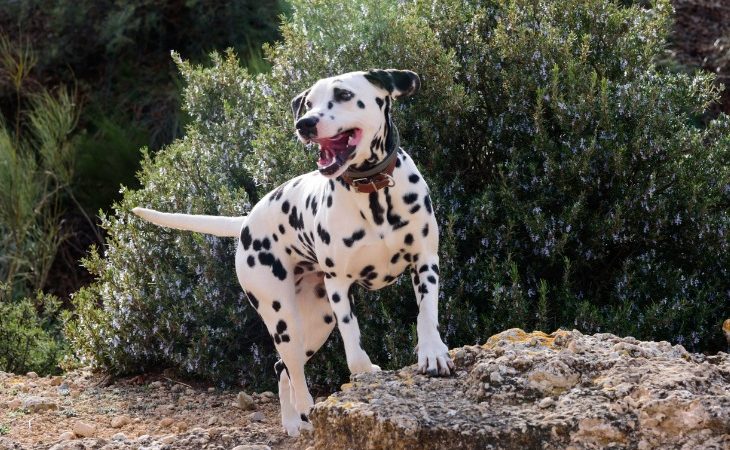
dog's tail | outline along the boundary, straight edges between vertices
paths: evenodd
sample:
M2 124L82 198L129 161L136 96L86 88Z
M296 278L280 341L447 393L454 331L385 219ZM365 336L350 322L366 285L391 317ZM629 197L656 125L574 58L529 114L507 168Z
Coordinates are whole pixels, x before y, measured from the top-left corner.
M150 209L137 207L131 211L136 215L150 222L160 226L182 230L193 231L223 237L237 237L240 233L246 216L236 217L197 215L193 215L173 213L165 213Z

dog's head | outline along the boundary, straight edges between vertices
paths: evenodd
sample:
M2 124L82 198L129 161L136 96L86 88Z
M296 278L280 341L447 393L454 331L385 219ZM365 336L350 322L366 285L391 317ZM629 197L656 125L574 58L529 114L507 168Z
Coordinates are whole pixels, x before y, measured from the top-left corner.
M350 167L362 169L376 164L385 157L391 139L390 105L394 98L414 95L420 89L420 80L416 72L388 69L363 72L352 72L318 81L311 87L294 98L292 102L297 135L303 143L315 143L319 145L318 169L324 175L331 178L337 178Z

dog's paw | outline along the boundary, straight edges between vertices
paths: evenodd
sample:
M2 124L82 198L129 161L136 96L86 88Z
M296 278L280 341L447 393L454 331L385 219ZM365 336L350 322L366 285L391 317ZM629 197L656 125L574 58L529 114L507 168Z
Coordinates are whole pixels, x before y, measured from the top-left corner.
M439 340L420 343L417 348L418 360L418 372L432 376L448 376L455 372L455 366L448 353L448 347Z
M313 430L312 424L307 421L303 421L299 419L294 420L283 421L283 426L288 435L292 437L298 437L303 430Z
M361 354L351 360L348 361L348 367L350 370L351 374L364 373L368 373L373 372L380 371L380 367L376 365L372 364L369 358L366 353L362 352Z

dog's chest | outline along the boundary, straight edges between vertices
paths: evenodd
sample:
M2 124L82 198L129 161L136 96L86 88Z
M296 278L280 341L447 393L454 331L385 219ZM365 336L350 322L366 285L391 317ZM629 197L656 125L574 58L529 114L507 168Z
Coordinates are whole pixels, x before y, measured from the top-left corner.
M318 242L316 250L320 264L324 262L323 270L333 276L349 278L371 289L377 289L391 284L418 256L417 229L423 220L408 214L398 191L385 189L372 194L360 194L347 191L334 191L332 205L339 203L338 207L323 210L315 219L314 226L318 235L326 234L329 242Z

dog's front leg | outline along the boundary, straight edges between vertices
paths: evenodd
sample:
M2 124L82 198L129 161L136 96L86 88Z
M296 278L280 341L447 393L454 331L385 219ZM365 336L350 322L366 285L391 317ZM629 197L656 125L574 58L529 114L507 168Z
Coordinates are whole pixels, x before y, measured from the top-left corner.
M359 325L352 309L353 303L349 295L351 284L349 281L337 279L336 277L325 278L325 285L328 295L330 303L337 320L338 327L344 343L348 368L352 374L377 371L381 369L377 365L373 365L367 353L363 350L361 345Z
M411 275L419 308L419 313L417 319L417 326L418 344L416 348L418 357L418 371L434 376L440 375L449 376L454 369L454 365L448 354L448 348L443 342L438 331L438 305L439 277L438 256L434 253L430 255L424 253L418 264L412 264Z

